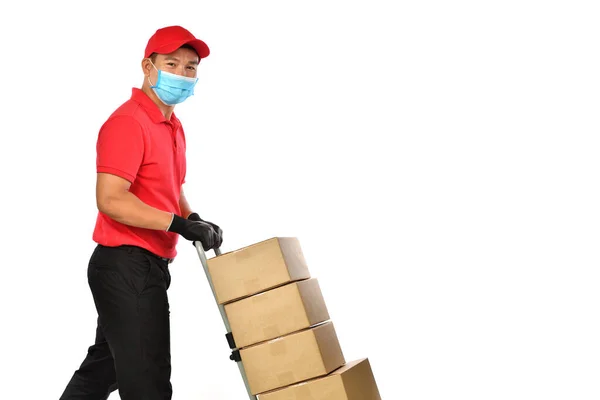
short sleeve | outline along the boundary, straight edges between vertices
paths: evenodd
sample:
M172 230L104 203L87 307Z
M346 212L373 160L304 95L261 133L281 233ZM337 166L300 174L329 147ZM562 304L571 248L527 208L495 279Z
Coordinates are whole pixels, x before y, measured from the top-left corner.
M96 148L97 153L96 162L96 168L97 172L108 173L116 175L133 182L142 163L144 152L144 140L143 131L138 121L130 116L116 116L107 120L101 128L98 137Z

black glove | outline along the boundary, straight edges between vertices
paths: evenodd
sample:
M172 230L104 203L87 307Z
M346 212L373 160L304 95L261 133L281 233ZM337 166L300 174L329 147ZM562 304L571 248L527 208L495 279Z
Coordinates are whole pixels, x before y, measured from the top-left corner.
M173 220L168 229L169 232L174 232L179 234L189 241L200 241L205 251L215 248L218 238L217 234L211 225L203 221L195 221L183 218L176 214L174 214Z
M221 228L217 225L209 221L206 221L200 218L200 216L196 213L191 213L188 217L189 220L203 222L208 224L212 226L217 236L217 238L215 248L220 248L223 240L223 232Z

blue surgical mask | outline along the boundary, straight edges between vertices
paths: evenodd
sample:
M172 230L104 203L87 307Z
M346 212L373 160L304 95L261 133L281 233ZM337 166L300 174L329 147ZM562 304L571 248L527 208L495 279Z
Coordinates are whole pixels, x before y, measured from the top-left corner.
M159 70L152 64L159 74L155 85L152 84L148 76L148 80L152 88L161 101L165 104L170 106L181 103L194 94L194 88L199 78L190 78Z

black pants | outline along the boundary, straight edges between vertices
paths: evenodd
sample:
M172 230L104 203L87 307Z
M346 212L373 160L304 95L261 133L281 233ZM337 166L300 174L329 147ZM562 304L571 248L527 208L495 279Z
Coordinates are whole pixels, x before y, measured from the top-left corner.
M167 294L171 279L167 262L138 247L130 246L111 247L97 246L91 257L88 266L88 280L98 315L98 322L94 344L88 348L87 355L80 366L74 373L59 400L106 400L111 392L117 389L122 400L168 400L172 399L171 372L169 304Z

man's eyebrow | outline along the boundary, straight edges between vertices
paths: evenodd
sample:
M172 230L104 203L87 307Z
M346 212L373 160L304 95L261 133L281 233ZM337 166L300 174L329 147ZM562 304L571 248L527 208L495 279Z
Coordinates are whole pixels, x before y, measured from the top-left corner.
M169 61L171 60L179 62L181 61L177 58L172 56L167 56L166 58L165 56L165 61ZM194 60L190 61L189 60L188 64L198 65L199 63L198 61Z

